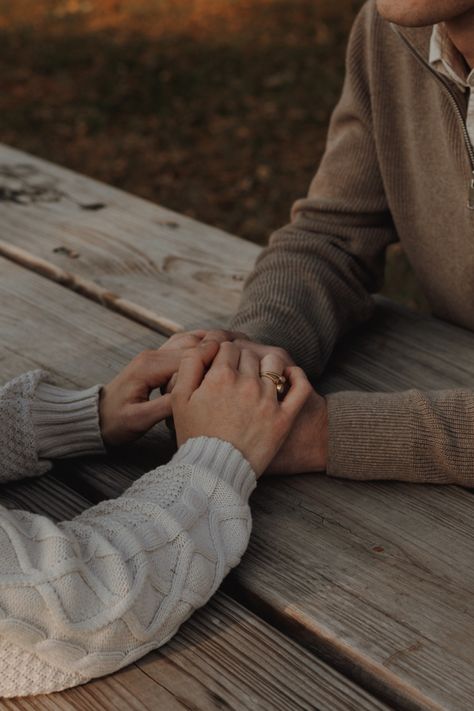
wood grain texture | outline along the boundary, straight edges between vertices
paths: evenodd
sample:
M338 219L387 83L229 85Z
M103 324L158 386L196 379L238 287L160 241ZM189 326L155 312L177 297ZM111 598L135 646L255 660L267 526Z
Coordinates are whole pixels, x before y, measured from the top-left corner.
M148 326L154 324L164 333L201 323L205 314L207 321L224 322L237 306L245 277L250 270L259 251L258 247L146 201L5 146L0 146L0 205L1 233L0 254L26 261L30 266L129 316L136 314L138 321L144 315Z
M470 492L456 488L338 481L319 476L302 476L262 482L253 498L254 532L248 554L229 582L229 589L277 624L394 703L397 708L464 710L471 707L474 690L472 671L474 621L472 612L473 586L473 499ZM4 149L5 163L16 167L8 181L20 180L20 196L2 207L12 244L62 268L76 263L73 272L146 308L152 305L160 315L182 324L230 314L238 294L228 299L228 280L214 276L235 266L235 255L247 253L247 244L184 220L182 229L161 224L157 239L156 207L27 157L26 184L40 183L38 198L18 175L21 155ZM382 300L370 325L355 332L339 348L320 387L324 392L340 389L383 390L469 386L474 382L473 335L435 320L413 315ZM146 441L126 458L116 457L99 477L94 460L80 463L71 475L64 472L68 485L84 497L94 501L117 492L142 471L156 449L153 440ZM190 278L189 264L180 271L181 259L194 261L197 238L199 254L215 255L211 271L204 270L201 260ZM18 328L13 330L21 345L9 346L27 362L35 362L36 355ZM79 374L97 378L102 371L94 358ZM102 223L97 203L110 195L110 211ZM51 259L51 235L66 239ZM169 292L159 301L153 301L165 282ZM166 260L168 245L177 250L170 262ZM63 367L62 376L71 382L71 372ZM120 361L115 347L110 366ZM164 243L163 262L155 255ZM246 256L238 268L246 272ZM40 358L46 359L46 351L40 349ZM58 318L65 311L58 305Z
M253 498L254 530L249 551L233 578L236 593L311 648L320 651L364 683L392 700L398 708L433 708L464 709L473 692L469 658L472 652L473 626L469 603L473 593L472 538L472 496L455 487L438 488L391 484L363 484L330 480L322 476L304 476L263 481ZM25 270L0 259L0 325L9 338L2 341L0 364L7 378L25 367L50 366L64 383L82 385L105 379L139 349L156 343L157 335ZM381 303L373 324L355 336L353 353L344 347L334 360L326 386L376 388L382 372L386 387L408 387L423 377L423 386L453 385L470 376L469 352L473 336L429 320L414 318ZM61 518L61 506L66 502L77 512L91 501L115 495L159 459L156 446L164 435L159 431L134 448L110 458L106 465L91 459L60 465L55 472L25 485L5 487L4 502ZM455 364L442 366L445 380L440 381L440 364L425 345L423 327L443 359L451 341L458 343ZM404 376L400 364L406 338L415 344ZM30 325L42 323L40 344L31 338ZM456 363L467 372L460 377Z
M321 389L334 391L347 388L366 391L399 391L415 387L424 390L474 386L474 333L428 316L409 310L383 297L376 297L377 306L374 317L366 324L353 331L336 349L322 382L318 384Z
M394 704L409 708L470 709L473 695L472 664L474 657L474 616L471 604L474 597L474 499L471 492L459 488L387 483L362 483L330 479L320 474L262 481L253 497L254 529L246 562L232 576L242 598L303 642L331 658L382 695L387 690ZM338 349L319 387L326 392L340 389L389 391L417 387L424 389L467 387L474 383L474 334L412 312L381 299L372 322L351 335Z
M124 711L192 709L206 711L217 709L267 710L318 709L322 711L380 711L389 708L224 594L220 593L207 606L196 613L167 645L116 674L58 694L0 701L0 709L29 711L65 711L70 709ZM139 349L159 345L160 338L148 330L26 270L0 259L0 381L4 381L26 368L47 367L63 385L80 386L107 379ZM116 495L142 472L158 463L157 446L163 443L163 432L157 432L137 447L108 460L89 458L76 465L71 461L46 476L1 487L0 502L9 507L23 508L61 520L75 515L91 504L88 492L96 499Z

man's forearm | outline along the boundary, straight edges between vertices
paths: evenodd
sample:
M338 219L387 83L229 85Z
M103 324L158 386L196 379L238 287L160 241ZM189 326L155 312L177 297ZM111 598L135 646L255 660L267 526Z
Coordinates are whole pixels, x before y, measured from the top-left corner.
M306 197L293 205L290 224L274 233L246 284L240 309L229 327L245 332L253 340L284 347L312 377L321 373L338 339L351 328L369 317L374 306L370 295L381 289L384 273L384 256L386 248L396 237L378 161L378 153L374 138L369 62L374 44L373 27L374 13L370 3L366 3L354 25L348 47L345 82L340 100L331 118L326 151Z
M327 473L332 476L361 480L386 479L435 484L457 484L470 487L474 485L474 392L467 390L448 390L423 392L414 390L397 393L377 393L341 392L327 396L328 416L328 450Z

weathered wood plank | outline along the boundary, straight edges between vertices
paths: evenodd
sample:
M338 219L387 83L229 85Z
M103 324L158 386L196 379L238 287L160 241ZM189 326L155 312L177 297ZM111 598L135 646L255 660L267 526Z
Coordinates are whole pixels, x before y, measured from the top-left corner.
M472 562L472 496L455 488L415 487L392 484L361 484L333 481L320 477L297 477L261 485L254 498L255 526L249 557L234 575L243 596L293 632L305 642L331 656L337 656L340 665L403 706L415 708L463 708L472 692L468 660L473 651L462 635L474 638L468 603L473 591ZM448 387L470 382L473 366L470 356L473 340L471 334L382 305L373 324L358 335L350 356L339 353L328 377L343 387L359 387L366 389L397 387ZM76 482L86 480L99 498L113 491L113 481L97 480L94 465L85 463ZM139 460L114 464L115 477L119 475L123 486L140 472ZM449 361L450 343L455 343L455 357ZM405 356L408 342L413 350L408 363ZM425 345L431 342L440 362ZM453 683L446 684L446 668ZM362 531L353 522L363 521ZM305 556L298 549L302 540ZM322 605L317 599L324 590Z
M261 485L255 496L255 532L248 556L233 578L242 596L312 646L337 659L340 665L403 707L464 709L473 692L468 658L473 629L469 606L472 590L470 567L472 494L454 488L414 487L395 484L356 484L306 476ZM340 388L386 390L410 387L449 387L473 383L472 335L432 320L410 316L384 303L370 326L341 348L320 388L327 391ZM8 207L13 244L41 256L35 243L48 244L46 236L33 241L25 230L32 225L31 215L51 227L51 209L67 216L61 227L70 234L63 260L78 264L74 254L87 243L93 271L74 272L109 288L107 245L118 235L115 270L127 285L133 281L135 302L145 308L152 303L145 269L132 262L141 279L131 279L127 259L131 233L110 220L104 238L99 228L85 238L82 226L76 239L70 229L68 198L31 205L30 218L15 225L17 204ZM70 484L87 488L93 498L111 494L114 488L113 473L97 479L93 463L84 463ZM173 274L167 286L176 296L176 311L168 311L168 301L160 314L184 323L189 315L187 302L182 303L182 291L189 284L188 275ZM73 197L86 190L85 200L97 201L105 187L69 174ZM113 462L113 469L122 485L141 472L139 458L129 463ZM211 300L220 304L227 315L234 305L221 300L222 293L210 278ZM199 303L197 322L217 313L193 293L193 303ZM153 223L155 208L146 203L140 221ZM140 242L140 260L145 260L154 240ZM218 254L228 238L213 232ZM42 164L57 181L60 169ZM77 212L90 215L101 212L81 209L76 199ZM183 249L192 242L192 230L183 241ZM205 231L200 233L204 243L212 244ZM136 210L139 202L127 203L130 212ZM62 234L60 222L55 223L56 234ZM130 292L115 291L129 299ZM42 256L50 261L48 250Z
M219 707L254 709L266 709L286 711L290 709L318 709L322 711L357 711L369 708L386 708L384 704L376 701L329 667L282 636L228 597L219 594L203 610L198 612L183 632L172 640L165 650L170 665L156 664L154 657L159 660L162 654L159 650L138 663L140 668L192 707L209 708L211 700ZM185 671L193 681L185 691L180 684L180 678ZM216 661L213 669L203 663L203 649L206 657ZM230 678L234 687L233 697L224 689ZM215 630L217 625L219 634Z
M166 333L202 321L204 313L209 320L221 322L236 308L245 276L250 270L259 251L257 246L230 236L217 229L197 222L146 201L5 146L0 146L0 254L13 258L125 314Z
M396 484L360 484L307 475L273 482L262 482L253 498L254 528L247 557L228 583L235 594L258 612L368 686L391 700L397 708L430 709L467 709L472 698L473 618L472 611L473 585L473 501L454 488L444 490Z
M415 387L424 390L463 387L470 387L474 382L474 360L472 356L474 345L474 334L466 330L407 309L384 298L377 297L377 307L375 315L369 323L352 333L339 345L320 386L326 390L337 390L349 387L354 390L377 391L398 391Z
M0 702L2 708L29 710L101 709L119 711L163 708L171 711L191 708L204 711L215 709L319 709L323 711L376 711L387 707L224 594L218 594L211 603L192 617L166 646L114 675L59 694ZM0 258L0 380L4 381L27 367L49 367L61 383L81 386L107 379L141 348L159 345L162 339L150 331ZM117 464L89 459L77 468L70 460L61 471L1 488L0 500L4 505L25 508L60 520L77 514L90 504L89 491L103 495L117 495L134 477L159 460L156 448L161 439L157 436L138 446L125 457L117 455ZM83 469L91 475L85 486L80 483ZM102 484L94 489L92 475Z
M472 704L472 660L474 656L474 617L471 609L474 590L474 499L470 492L453 487L418 486L395 483L362 483L332 480L322 475L309 475L262 482L253 498L254 530L246 563L233 574L233 581L240 589L241 598L311 647L327 654L380 694L389 689L390 698L397 704L420 708L466 709ZM414 387L425 389L468 387L474 382L474 334L411 312L381 299L374 320L342 343L320 385L324 392L339 389L391 391Z
M469 557L472 546L472 496L453 487L443 489L384 484L358 484L308 476L262 482L253 498L254 532L249 552L233 579L243 597L310 646L336 659L339 665L395 701L400 708L464 708L472 689L468 658L474 637L469 605L473 582ZM82 385L105 378L136 352L136 345L147 346L148 332L55 285L4 261L0 281L0 324L8 329L8 351L2 352L1 365L12 376L10 355L23 352L30 364L50 365L64 381ZM372 330L357 339L354 357L339 355L331 375L346 386L356 379L358 387L372 387L370 363L385 363L384 383L401 376L397 341L414 338L425 324L436 344L436 350L443 354L443 330L438 323L401 317L392 336L382 308ZM153 442L124 458L111 459L104 477L97 475L97 462L84 461L66 476L67 484L93 500L116 494L143 471L154 455ZM47 506L54 516L61 497L44 477L26 487L8 487L5 494L16 505L29 505L34 510ZM424 337L419 336L420 348L414 348L411 376L396 385L408 386L423 375L425 387L440 383L438 369L425 363ZM33 322L45 323L43 343L33 347L30 327ZM455 365L444 378L447 386L460 378ZM468 353L457 352L457 362L469 371ZM459 343L469 349L471 337L459 331ZM115 323L120 320L126 324L126 338ZM450 342L454 335L449 328L445 335ZM88 363L81 371L76 363Z
M279 598L275 598L273 577L299 558L298 542L302 539L302 522L297 512L279 499L279 486L272 483L265 490L264 510L270 510L272 515L261 536L256 535L252 544L253 560L259 560L260 546L266 553L265 542L276 539L271 521L285 518L292 543L287 554L278 558L269 571L262 563L259 577L251 564L242 566L238 574L242 594L255 601L273 617L290 626L297 620L298 635L307 642L338 658L340 664L398 703L417 708L434 708L441 703L447 708L463 708L467 696L472 693L467 669L448 643L453 617L459 616L459 626L468 630L470 622L464 607L455 608L444 618L441 602L436 611L442 618L433 638L433 630L424 628L425 610L425 591L419 584L420 571L427 567L430 575L437 580L430 570L431 558L425 561L426 551L419 551L412 568L403 569L398 594L401 590L421 628L413 631L404 620L404 613L387 594L390 587L392 571L390 558L382 567L381 579L374 582L375 597L360 603L361 614L352 616L357 622L345 635L328 600L322 610L311 607L307 590L303 594L291 576L298 578L305 573L295 565L289 568L288 577L293 580L293 590L284 576ZM349 347L342 348L322 385L323 389L351 388L391 390L416 385L423 387L442 387L473 382L469 358L472 347L471 335L436 322L407 316L385 304L368 330L363 331ZM90 496L99 498L113 491L113 474L106 479L97 478L93 464L84 464L71 483L83 492L85 486ZM334 520L344 526L344 509L340 513L337 500L353 497L346 483L322 480L328 489L327 497L335 507ZM454 545L458 550L469 551L464 531L457 531L455 539L450 538L453 521L443 520L439 535L449 560ZM327 562L335 587L340 576L338 547L348 543L334 538L332 530L325 530L322 539L334 556ZM315 521L325 517L324 509L312 494L315 480L310 480L309 491L302 492L301 507L315 512ZM416 488L416 502L427 521L431 521L433 490ZM318 570L317 548L311 545L314 536L321 536L321 531L306 521L308 555L312 569ZM138 458L131 466L114 463L114 471L123 483L141 472ZM426 640L417 652L417 668L402 662L404 649L412 650L414 634ZM395 518L411 508L409 503L412 487L402 487L394 514ZM452 490L455 501L451 515L456 522L456 507L471 506L471 496L466 492ZM382 503L379 499L375 508L371 536L377 539ZM355 491L362 497L382 485L356 484ZM393 546L402 546L402 534L393 522ZM142 304L147 304L149 291L143 282L134 287L141 292ZM462 565L452 584L463 587ZM264 519L258 508L261 494L256 493L257 523ZM387 497L399 486L384 485ZM298 480L308 480L304 477L290 481L288 485L292 492ZM348 601L342 596L342 610L347 607L351 598L348 592ZM284 541L277 540L277 550L285 550ZM362 565L355 570L370 574L366 566ZM205 303L201 301L202 314L209 315ZM32 241L27 235L22 244L28 247ZM360 515L364 518L368 515L361 503ZM355 542L354 556L357 562L357 546ZM378 645L372 642L376 633ZM369 575L367 586L373 583Z

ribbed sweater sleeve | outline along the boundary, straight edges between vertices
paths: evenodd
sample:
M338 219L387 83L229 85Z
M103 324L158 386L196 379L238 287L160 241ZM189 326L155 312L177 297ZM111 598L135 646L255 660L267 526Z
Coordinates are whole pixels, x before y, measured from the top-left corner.
M327 396L329 429L328 475L360 480L385 479L408 481L416 483L453 484L474 487L474 391L458 389L422 392L415 389L399 393L340 392Z
M215 439L198 438L187 442L169 463L144 475L118 498L100 503L72 520L56 524L42 516L0 508L0 696L8 697L57 691L115 671L165 643L194 610L207 602L230 569L239 562L247 546L251 528L251 518L248 499L256 483L255 474L239 452L229 444Z
M41 475L51 468L51 459L55 458L104 453L105 449L101 437L98 416L99 385L83 390L69 390L57 387L48 382L49 376L45 371L36 370L21 375L0 388L0 483L27 477Z
M348 47L345 82L340 100L331 119L326 150L320 166L311 184L307 198L299 200L293 205L290 224L273 234L267 247L258 258L255 268L246 283L238 312L230 324L232 328L243 331L254 340L284 347L311 376L321 373L338 339L353 326L369 317L373 309L372 293L380 289L383 277L385 249L395 236L377 160L377 147L374 140L369 56L374 44L372 34L374 13L373 2L363 8L354 25Z

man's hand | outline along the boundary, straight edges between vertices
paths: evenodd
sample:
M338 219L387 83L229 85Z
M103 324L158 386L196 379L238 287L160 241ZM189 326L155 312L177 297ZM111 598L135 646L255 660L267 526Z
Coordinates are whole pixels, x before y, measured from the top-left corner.
M325 399L313 390L297 418L289 434L281 448L265 472L271 474L290 474L307 472L324 471L327 466L328 426L327 408Z
M160 350L185 350L210 341L220 343L228 341L232 342L238 339L247 339L246 335L241 332L235 332L224 330L207 330L201 329L199 330L187 331L179 332L169 337Z

